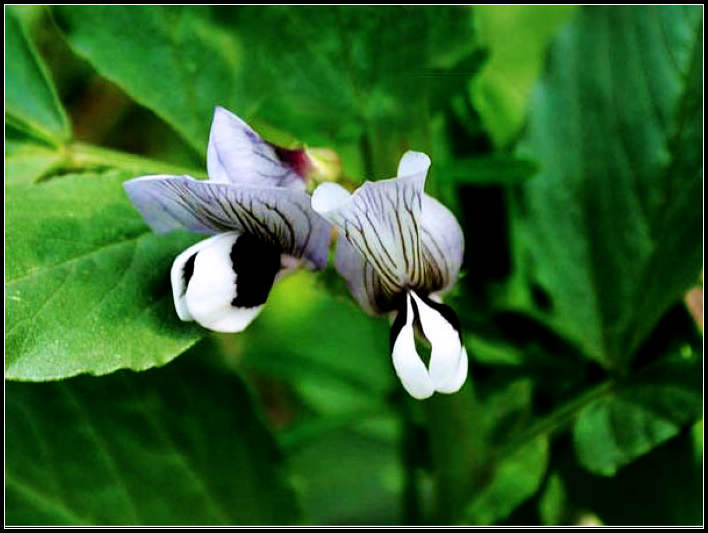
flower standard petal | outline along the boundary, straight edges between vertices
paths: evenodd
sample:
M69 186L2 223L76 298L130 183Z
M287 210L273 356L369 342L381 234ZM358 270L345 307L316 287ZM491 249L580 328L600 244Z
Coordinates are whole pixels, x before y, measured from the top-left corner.
M179 229L211 234L233 231L252 234L280 248L285 253L294 257L307 259L314 268L323 268L326 262L331 229L328 223L310 208L310 198L306 193L279 187L236 186L226 183L196 180L187 176L146 176L123 183L126 191L134 204L154 231L161 233Z
M435 199L427 195L423 195L422 202L422 211L420 223L421 231L421 245L425 270L424 287L429 292L445 291L453 285L457 280L463 258L464 248L464 237L460 226L453 214L442 204Z
M391 329L391 352L394 368L403 386L410 395L417 399L424 399L430 397L435 391L435 387L426 367L416 351L413 326L414 316L410 294L405 295L405 304L401 309Z
M367 182L349 196L330 184L322 184L313 192L312 203L313 209L339 228L348 241L369 261L389 293L396 294L409 285L415 285L423 279L424 272L420 247L420 235L419 220L421 211L422 193L428 167L421 167L419 172L408 176L373 182Z
M209 177L212 181L245 185L285 187L300 190L305 190L304 175L308 165L308 158L304 150L289 150L276 147L263 140L252 128L236 115L221 107L216 107L212 123L207 153L207 168Z

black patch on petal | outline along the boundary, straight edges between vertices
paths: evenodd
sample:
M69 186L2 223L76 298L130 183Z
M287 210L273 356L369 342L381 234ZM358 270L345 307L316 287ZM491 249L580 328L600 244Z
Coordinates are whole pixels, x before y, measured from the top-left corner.
M444 319L457 331L461 341L462 341L462 331L461 324L458 317L452 308L444 304L436 302L425 296L420 295L416 292L423 302L441 314ZM413 300L414 306L416 302Z
M395 344L396 340L402 329L405 325L407 320L407 303L406 305L407 295L402 293L399 296L397 305L398 313L390 329L390 353L393 353L393 348Z
M250 234L245 233L239 236L232 247L230 254L233 269L236 275L236 296L231 303L234 307L248 308L258 306L265 302L274 282L275 277L281 267L281 250L274 246Z
M196 252L190 256L184 264L182 270L182 275L184 284L184 288L181 295L185 295L190 280L193 275L195 258L196 258L197 252Z

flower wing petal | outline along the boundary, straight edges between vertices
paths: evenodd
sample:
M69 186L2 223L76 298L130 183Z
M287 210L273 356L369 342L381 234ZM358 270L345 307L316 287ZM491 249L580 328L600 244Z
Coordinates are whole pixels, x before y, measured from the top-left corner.
M246 185L284 187L300 190L305 190L305 182L291 167L280 160L274 148L260 137L252 128L236 115L221 107L216 107L212 123L207 153L207 170L211 181Z
M411 297L407 293L405 305L400 311L391 329L392 343L391 351L394 368L405 390L416 399L424 399L430 397L435 391L435 387L426 367L416 350L413 325L414 315L411 303Z
M306 258L316 268L323 268L326 263L331 231L330 225L310 208L310 198L306 193L279 187L256 187L244 186L236 187L231 184L197 180L187 176L145 176L124 183L126 192L147 223L155 232L162 233L178 229L210 234L232 231L251 234L279 247L285 253L297 258Z
M465 380L467 363L466 356L461 340L459 322L455 314L449 307L419 296L411 290L411 293L424 335L430 343L432 349L429 367L429 374L435 389L440 392L454 393L461 387Z

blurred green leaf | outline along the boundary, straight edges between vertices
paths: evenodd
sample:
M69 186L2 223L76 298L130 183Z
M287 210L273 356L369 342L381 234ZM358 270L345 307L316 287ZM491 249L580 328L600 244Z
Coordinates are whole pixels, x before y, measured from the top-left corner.
M20 183L30 183L43 177L60 167L65 161L64 152L44 144L27 140L6 139L5 146L5 183L9 185Z
M215 105L221 105L246 116L255 102L244 99L238 80L241 73L243 49L241 44L235 37L210 24L202 15L209 8L172 6L56 6L53 12L72 49L90 62L99 73L122 88L139 103L151 109L180 133L201 155L205 155L210 125Z
M538 169L537 165L529 160L503 154L497 154L483 157L453 159L436 174L441 176L441 181L448 181L457 184L463 184L488 185L493 184L510 185L523 182L534 175Z
M539 436L523 445L507 457L501 458L490 481L484 489L475 493L465 513L466 520L473 524L482 525L489 525L509 515L517 506L536 492L542 481L547 467L549 451L548 446L548 440L546 436Z
M470 85L471 98L485 128L496 146L504 146L514 139L521 128L524 120L532 87L542 70L548 45L560 26L570 19L575 10L575 6L487 6L475 6L475 25L477 42L489 51L489 60Z
M617 469L678 433L683 426L700 416L702 400L701 383L702 370L700 346L684 344L677 353L672 354L652 364L625 383L618 383L605 395L587 406L580 412L573 429L575 448L579 461L592 472L604 475L614 475Z
M293 476L293 484L300 498L309 524L401 524L401 496L403 475L398 442L344 429L322 435L308 444L290 452L289 463Z
M546 294L551 304L548 313L528 308L558 332L579 345L587 355L609 368L625 368L662 315L698 277L702 255L701 102L702 55L701 7L593 7L584 8L577 20L559 36L552 49L548 70L533 97L528 131L518 153L538 161L542 171L523 185L518 207L515 256L522 276L532 276L534 291Z
M6 186L6 343L5 374L8 379L33 380L59 379L84 372L103 374L122 368L140 370L166 363L198 340L202 334L199 328L179 321L174 313L169 283L169 268L175 256L196 239L192 235L158 236L151 234L126 197L121 183L132 176L115 171L104 174L87 173L62 177L39 185L19 183Z
M31 384L6 383L6 522L15 525L44 525L255 524L291 523L298 518L293 495L281 476L282 461L274 442L253 410L253 403L236 375L208 369L200 360L204 351L197 349L190 355L164 368L138 374L124 371L100 378L83 376L56 383Z
M392 387L398 385L390 360L388 323L384 320L368 317L346 296L335 297L321 286L315 274L301 270L280 282L272 289L267 305L258 319L240 337L244 365L290 383L307 406L320 415L340 415L365 410L386 409L385 399Z
M554 472L549 476L542 494L539 501L539 507L538 511L543 525L565 525L566 501L566 493L562 478L558 473Z
M57 96L56 91L46 68L15 14L12 8L5 8L5 48L6 52L5 77L5 112L7 121L18 128L43 140L59 145L68 139L71 134L69 121Z

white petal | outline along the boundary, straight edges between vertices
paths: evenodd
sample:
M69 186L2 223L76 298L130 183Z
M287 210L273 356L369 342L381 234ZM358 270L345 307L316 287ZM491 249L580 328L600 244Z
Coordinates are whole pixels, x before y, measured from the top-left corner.
M240 239L254 239L249 235L229 232L207 239L194 256L192 275L187 284L184 301L188 315L204 327L212 330L224 332L239 332L246 328L262 309L269 290L281 265L280 255L277 251L271 252L270 263L261 265L257 262L263 257L253 257L248 254L243 257L234 257L239 250L237 244ZM268 270L271 276L261 288L265 291L254 305L239 305L239 298L250 294L254 286L253 272L257 273L260 268ZM241 261L254 261L248 264L246 269ZM239 276L247 276L250 272L251 278L239 279Z
M464 246L464 240L461 228L454 216L446 207L435 199L424 194L422 200L422 210L420 223L421 231L421 244L425 269L425 280L424 287L426 291L431 292L444 291L456 283L463 258Z
M432 348L429 369L430 378L436 390L448 392L459 372L463 347L462 346L459 332L441 312L439 308L431 306L412 291L410 292L416 304L421 326L423 333L430 343Z
M236 115L221 107L216 106L211 128L207 154L207 168L210 181L258 186L274 186L305 190L305 182L293 169L279 159L274 148L266 142L247 124Z
M312 209L323 215L332 211L343 205L352 195L345 188L338 184L331 182L326 182L317 187L312 196L311 203Z
M466 380L468 369L468 358L466 349L463 345L460 354L458 366L454 374L450 380L441 386L436 387L436 391L443 393L453 393L458 391L462 386Z
M431 164L429 156L423 152L407 151L402 157L399 163L397 174L398 177L409 176L419 174L426 174Z
M394 368L406 391L416 399L424 399L429 397L434 393L435 388L425 365L417 353L414 339L413 320L414 316L409 294L406 296L406 312L404 325L400 329L395 339L392 351L392 357Z
M180 319L184 321L190 321L194 320L187 307L185 299L186 287L187 278L191 279L193 272L194 261L193 257L201 250L228 234L220 234L200 241L193 245L177 256L173 263L170 274L173 297L176 311ZM184 270L189 261L189 271Z

